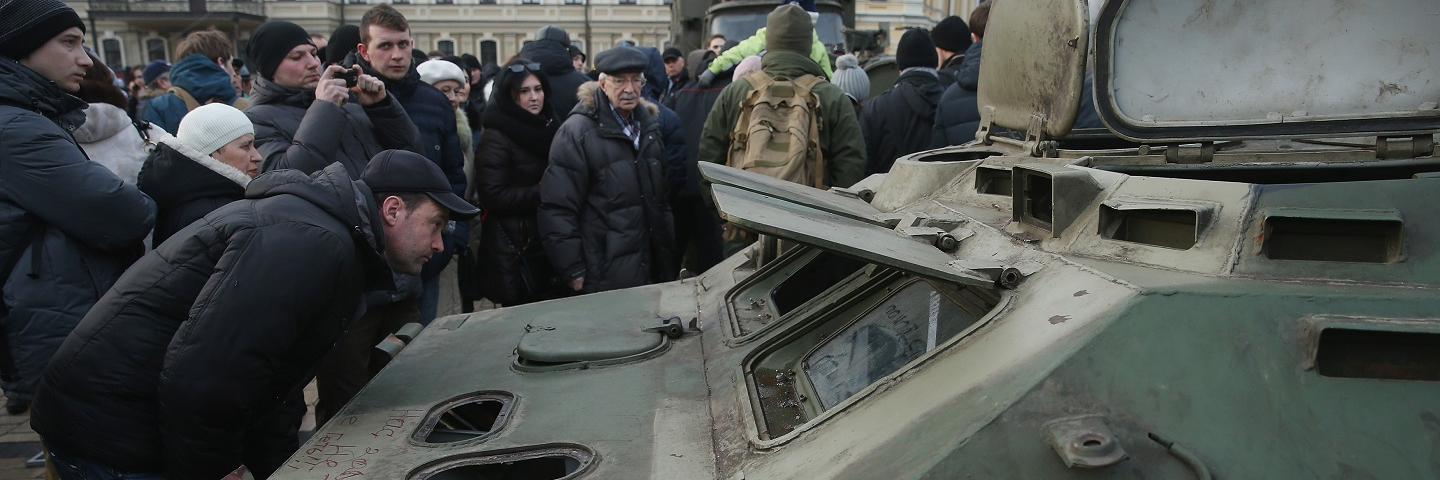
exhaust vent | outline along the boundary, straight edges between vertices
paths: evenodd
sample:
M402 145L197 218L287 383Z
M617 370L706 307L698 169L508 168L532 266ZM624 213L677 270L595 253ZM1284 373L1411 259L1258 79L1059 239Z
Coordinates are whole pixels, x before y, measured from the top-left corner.
M1405 331L1390 331L1336 328L1328 328L1321 331L1315 358L1315 365L1319 374L1327 377L1430 381L1440 381L1440 333Z
M982 165L976 169L976 193L995 195L1009 196L1012 195L1012 174L1010 169L1004 168L987 167Z
M460 480L483 479L533 480L555 480L576 478L584 474L593 463L595 455L590 449L576 445L539 445L539 446L482 453L483 454L448 458L421 468L410 475L409 480Z
M462 396L445 401L431 410L426 419L411 437L414 441L435 444L453 443L487 437L501 428L505 424L514 403L514 397L511 393L496 391L486 391Z
M1198 243L1201 234L1212 216L1213 207L1205 206L1177 205L1158 203L1144 203L1110 200L1103 203L1100 210L1099 233L1103 238L1181 250L1188 250Z
M1376 214L1369 212L1322 212L1313 216L1270 215L1265 220L1263 253L1269 259L1288 260L1393 264L1400 259L1402 251L1402 223L1396 214Z
M1052 238L1058 238L1088 207L1102 189L1087 172L1070 168L1041 164L1027 164L1014 167L1012 173L1012 218L1017 222L1041 228L1049 232Z

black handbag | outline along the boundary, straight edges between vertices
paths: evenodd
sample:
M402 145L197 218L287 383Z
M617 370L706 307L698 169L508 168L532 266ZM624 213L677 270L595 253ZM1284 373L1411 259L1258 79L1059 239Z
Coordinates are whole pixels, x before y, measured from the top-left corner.
M553 298L557 298L559 290L559 279L546 254L542 249L534 249L529 251L520 248L511 240L503 227L496 225L495 227L504 241L517 253L520 264L520 275L524 290L520 292L514 304L525 303Z

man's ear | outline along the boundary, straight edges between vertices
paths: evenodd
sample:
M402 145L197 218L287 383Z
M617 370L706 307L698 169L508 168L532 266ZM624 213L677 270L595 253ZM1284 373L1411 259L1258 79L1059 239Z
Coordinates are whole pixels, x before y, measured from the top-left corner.
M371 62L368 54L368 50L367 46L363 43L358 43L355 48L359 55L363 59L367 62Z
M393 227L398 225L401 220L402 213L406 211L406 206L403 200L397 196L392 195L387 197L381 202L380 209L380 215L386 226Z

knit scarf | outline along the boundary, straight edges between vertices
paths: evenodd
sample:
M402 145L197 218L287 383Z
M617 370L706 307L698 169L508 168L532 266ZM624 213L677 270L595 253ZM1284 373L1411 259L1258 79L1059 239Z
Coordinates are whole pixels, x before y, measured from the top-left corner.
M540 158L548 158L551 144L561 122L554 114L547 101L540 114L532 114L520 107L500 92L495 92L484 111L482 124L484 128L498 130L521 148Z

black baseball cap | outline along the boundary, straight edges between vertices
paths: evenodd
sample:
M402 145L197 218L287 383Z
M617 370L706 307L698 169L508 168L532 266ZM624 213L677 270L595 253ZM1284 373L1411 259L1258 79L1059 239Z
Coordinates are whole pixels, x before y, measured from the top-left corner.
M386 150L372 158L362 175L362 180L375 193L424 193L451 212L451 217L459 219L469 219L480 213L480 209L464 200L453 192L447 179L438 166L422 155L402 150Z
M683 58L684 54L678 49L674 47L671 47L664 50L663 57L662 55L663 60L668 61L675 58Z

